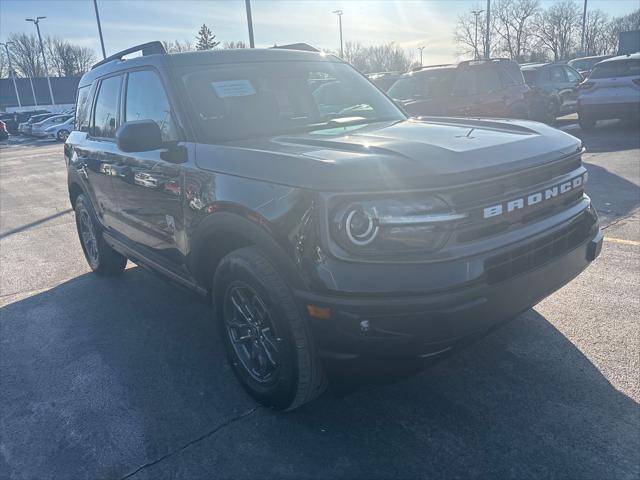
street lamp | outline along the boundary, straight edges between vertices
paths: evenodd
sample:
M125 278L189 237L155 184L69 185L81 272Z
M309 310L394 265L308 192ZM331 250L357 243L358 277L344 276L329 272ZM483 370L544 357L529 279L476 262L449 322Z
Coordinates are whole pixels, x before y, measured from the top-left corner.
M250 48L255 48L254 36L252 18L251 7L250 0L245 0L246 13L247 19L248 30L249 38Z
M475 30L474 51L474 56L476 60L477 60L479 56L478 45L478 18L480 14L484 12L484 10L472 10L471 13L474 14L475 18Z
M97 0L94 0L94 6L97 24L98 30L101 46L102 53L103 55L103 59L106 59L106 53L104 43L99 14L97 2Z
M424 66L423 65L423 51L425 47L426 46L417 47L417 48L420 52L420 67Z
M343 46L342 22L341 18L343 14L343 10L336 10L331 13L338 15L339 23L340 45L340 57L342 58L344 57Z
M13 70L11 62L11 58L9 50L9 45L15 44L12 42L8 42L4 43L0 43L0 45L4 46L6 53L9 67L9 71L13 80L14 89L17 98L18 106L20 109L22 108L21 101L18 90L15 76L15 72Z
M54 98L47 65L46 60L43 44L39 27L39 23L41 19L47 18L43 16L39 16L35 18L37 19L28 18L24 20L34 23L37 29L40 47L44 65L46 78L47 78L48 86L50 94L52 105L56 106Z

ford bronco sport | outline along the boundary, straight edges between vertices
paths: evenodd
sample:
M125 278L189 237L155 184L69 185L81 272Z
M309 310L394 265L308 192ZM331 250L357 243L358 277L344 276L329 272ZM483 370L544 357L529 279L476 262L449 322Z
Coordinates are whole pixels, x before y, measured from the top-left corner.
M211 300L232 367L246 390L259 401L280 409L292 409L318 396L326 386L325 367L331 362L349 362L401 352L414 358L438 354L524 311L574 278L598 255L603 241L596 214L583 188L587 179L579 139L536 122L449 118L411 119L361 74L332 55L281 49L256 49L166 54L157 41L108 57L81 78L77 96L76 124L65 145L69 193L85 258L96 274L121 274L128 258ZM139 51L143 55L127 60L123 56Z

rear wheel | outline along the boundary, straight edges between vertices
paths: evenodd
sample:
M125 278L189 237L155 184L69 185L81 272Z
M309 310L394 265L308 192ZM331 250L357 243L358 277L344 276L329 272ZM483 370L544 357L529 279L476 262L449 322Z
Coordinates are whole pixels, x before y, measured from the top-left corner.
M99 223L96 218L92 208L84 194L80 194L76 200L75 205L75 212L76 224L81 244L86 260L93 271L99 274L106 275L116 275L122 273L126 266L127 258L114 250L104 241Z
M579 116L578 121L581 128L582 129L586 131L590 131L594 129L596 125L597 120L593 117L587 114L581 113L579 113Z
M234 251L222 259L214 275L213 294L214 306L230 362L237 377L247 392L259 402L268 406L283 410L292 410L320 395L326 389L326 379L309 327L298 311L292 293L272 263L253 246Z

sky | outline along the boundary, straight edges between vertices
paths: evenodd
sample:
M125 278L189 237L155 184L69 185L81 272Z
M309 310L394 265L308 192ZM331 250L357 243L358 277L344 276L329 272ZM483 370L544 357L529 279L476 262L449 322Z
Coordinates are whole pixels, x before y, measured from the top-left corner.
M290 43L305 42L322 49L339 50L338 22L334 10L343 9L343 29L344 41L358 41L366 45L395 41L417 58L417 47L424 46L424 63L445 63L457 60L456 46L453 37L457 16L477 6L484 9L486 0L251 0L256 47L266 47ZM193 40L201 24L206 23L220 41L248 41L244 0L98 0L99 9L107 55L137 44L153 40ZM43 35L57 36L94 49L98 55L100 47L92 0L0 0L0 43L12 32L35 32L34 25L23 20L27 17L47 16L40 24ZM588 0L588 9L600 9L613 16L624 15L639 7L639 0ZM542 0L543 7L553 4L556 0Z

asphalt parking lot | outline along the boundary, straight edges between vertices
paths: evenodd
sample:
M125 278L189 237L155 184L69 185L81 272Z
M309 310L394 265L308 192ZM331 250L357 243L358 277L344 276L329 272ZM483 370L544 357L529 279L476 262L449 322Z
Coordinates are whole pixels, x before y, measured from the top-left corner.
M10 140L0 147L0 479L316 478L505 478L640 479L640 132L637 126L609 122L588 135L569 123L564 128L583 139L588 152L583 158L590 172L589 190L606 231L602 255L578 278L531 310L469 347L424 371L393 380L372 378L350 389L337 389L287 415L259 407L241 390L227 364L207 306L132 264L120 279L101 278L90 273L83 258L67 196L64 164L59 143Z

